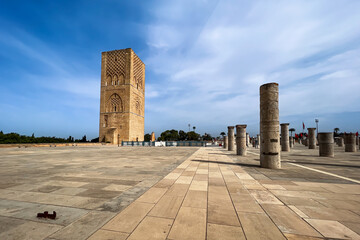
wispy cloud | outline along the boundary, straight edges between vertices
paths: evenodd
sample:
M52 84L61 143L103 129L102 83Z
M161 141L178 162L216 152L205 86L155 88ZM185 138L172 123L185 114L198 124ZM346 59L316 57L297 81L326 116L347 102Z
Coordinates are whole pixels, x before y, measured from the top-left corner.
M146 82L145 131L158 133L166 129L187 129L187 123L197 126L197 131L218 135L228 125L247 123L251 134L258 132L259 108L259 85L268 82L278 82L280 86L280 119L295 125L304 121L312 121L317 116L330 130L333 122L338 128L359 129L358 122L341 121L342 116L359 118L360 109L356 104L360 99L360 41L359 14L360 2L356 0L343 1L335 0L304 1L300 0L291 1L179 0L158 0L156 4L133 1L123 1L116 4L112 1L103 1L100 8L96 2L57 3L27 4L26 0L22 4L7 2L0 10L0 103L0 114L5 116L0 125L19 132L25 124L31 134L34 125L43 132L52 131L57 125L59 136L64 128L82 135L88 130L95 138L98 131L101 51L132 47L146 65Z
M161 11L155 11L154 18L148 33L148 43L150 48L155 48L152 53L146 60L149 71L164 75L159 81L166 90L169 101L162 102L162 111L166 111L165 124L169 126L181 112L183 118L207 125L210 121L215 127L219 121L224 127L228 124L247 123L258 120L258 96L259 86L264 83L274 81L280 83L280 107L282 119L294 114L299 116L299 122L302 114L316 114L337 113L345 111L360 111L354 103L359 101L360 97L356 92L360 87L360 57L360 46L359 42L360 30L356 25L360 21L360 17L357 13L360 3L351 0L348 5L338 1L318 1L314 2L294 1L281 1L276 4L265 1L250 2L244 1L220 1L213 5L215 9L202 10L210 1L197 1L191 11L180 11L175 14L163 14L169 9L171 13L179 2L168 2L160 7ZM194 21L188 26L188 20L194 12L205 21ZM183 5L192 5L193 1L182 1ZM156 102L156 98L149 99L150 105ZM209 115L213 116L210 118L203 117ZM214 127L215 134L219 131ZM193 41L190 45L188 39Z

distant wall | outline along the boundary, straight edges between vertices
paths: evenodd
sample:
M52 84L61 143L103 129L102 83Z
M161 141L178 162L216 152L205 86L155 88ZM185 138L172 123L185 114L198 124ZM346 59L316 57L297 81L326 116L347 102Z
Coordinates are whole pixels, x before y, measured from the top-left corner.
M26 143L22 144L0 144L0 148L18 148L37 147L56 147L73 146L88 146L105 145L107 144L97 143L37 143Z

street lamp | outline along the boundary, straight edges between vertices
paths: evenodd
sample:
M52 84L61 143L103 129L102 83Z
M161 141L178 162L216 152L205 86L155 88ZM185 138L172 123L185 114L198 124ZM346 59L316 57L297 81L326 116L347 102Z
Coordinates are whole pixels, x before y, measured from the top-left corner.
M317 119L315 119L316 124L317 136L318 134L318 124L319 120Z

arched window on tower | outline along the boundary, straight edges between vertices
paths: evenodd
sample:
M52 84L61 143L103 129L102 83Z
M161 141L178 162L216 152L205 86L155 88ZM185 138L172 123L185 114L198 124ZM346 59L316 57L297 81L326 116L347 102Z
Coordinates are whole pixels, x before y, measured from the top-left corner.
M136 110L136 114L141 115L141 107L140 102L138 99L135 104Z
M119 85L122 84L124 84L124 78L123 74L120 74L119 77Z
M108 100L107 107L107 112L122 112L123 110L122 100L120 96L118 94L114 93L115 94L112 94Z
M103 127L108 127L108 115L105 115L104 118L104 123Z
M117 75L114 75L112 81L113 79L113 85L117 85L118 81L118 79Z
M106 77L105 86L110 85L111 85L111 79L112 79L110 75L109 75Z

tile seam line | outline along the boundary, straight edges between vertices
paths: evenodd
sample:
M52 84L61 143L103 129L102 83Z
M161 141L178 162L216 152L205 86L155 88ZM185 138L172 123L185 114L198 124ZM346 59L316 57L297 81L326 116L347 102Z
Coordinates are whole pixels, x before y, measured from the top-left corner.
M174 216L173 222L171 226L172 227L170 227L165 239L169 239L169 236L172 229L174 225L179 212L189 191L190 186L192 182L196 173L196 170L194 175L194 176L193 176L188 188L183 198L180 206L177 212L175 218ZM186 168L187 169L190 165L192 160L190 160L188 159L193 156L195 157L198 152L199 152L201 148L200 148L188 157L184 162L189 160L190 161L190 163L183 171L184 173ZM176 181L172 184L174 185ZM200 164L198 164L197 169L199 165Z
M41 203L37 202L32 202L28 200L26 202L25 200L23 201L18 200L9 198L0 198L0 200L4 200L13 201L29 203L35 204L48 205L60 207L69 208L85 210L89 212L91 211L95 211L102 212L102 211L95 209L79 208L72 206L63 205L53 204L44 203L40 202ZM105 212L109 212L111 211L107 211Z
M209 199L209 178L210 168L209 159L210 161L209 157L209 153L207 153L207 157L206 157L208 161L207 164L207 171L208 169L207 178L207 184L206 201L206 225L205 229L206 233L205 236L205 240L209 239L208 238L208 217L209 203L208 205Z
M303 166L298 164L287 162L285 163L289 164L299 167L303 168L317 172L332 176L337 177L341 179L342 179L353 182L360 184L360 181L353 179L345 177L335 174L319 170L308 167ZM251 153L257 155L261 155L256 153L251 152Z
M331 176L335 177L349 181L359 184L360 184L360 181L353 179L345 177L335 174L320 170L315 169L308 167L293 163L288 163L290 162L286 163L289 164L299 167L313 171L325 174Z
M265 210L261 203L257 201L258 200L254 198L250 192L249 193L258 204L259 206L263 211L264 212L260 214L265 214L278 230L285 239L288 239L285 234L279 227L271 217L269 213L266 211ZM267 192L271 193L274 196L279 200L278 198L267 189L265 188ZM255 178L254 180L256 181L262 186ZM256 191L258 191L257 189Z
M171 226L165 239L170 239L168 238L171 231L175 222L175 221L182 206L187 194L188 194L190 186L193 180L195 175L194 175L185 194L180 206L178 211L177 212L175 218L173 220L173 224ZM190 165L190 164L182 171L185 172L185 169L189 167ZM195 154L197 151L194 153ZM196 170L195 173L196 175ZM174 183L175 185L175 182Z
M167 175L166 175L155 184L151 187L149 189L136 199L130 204L125 208L116 214L99 228L94 232L86 239L88 239L98 231L102 229L106 224L112 220L122 212L139 198L152 188L159 182L164 179ZM130 237L131 235L137 228L140 224L148 215L155 206L157 203L154 204L154 205L146 214L142 219L131 232L126 239ZM188 156L181 164L180 164L170 172L170 173L176 169L177 169L179 165L180 165L186 161L198 151L198 150ZM162 196L159 200L164 196L169 189L162 195ZM176 183L174 182L171 186ZM185 168L184 170L181 172L184 172ZM174 219L173 224L175 220L176 219ZM104 229L102 230L106 230L108 229Z
M263 211L269 218L278 229L280 232L285 238L286 239L288 239L285 234L285 233L281 231L281 230L275 222L270 215L258 201L254 198L254 199L258 204L259 206ZM277 199L281 202L282 202L284 206L286 206L289 210L294 212L293 210L270 191L270 190L265 187L266 191L271 194ZM322 236L324 236L318 231L310 224L302 218L300 217L303 221L307 224ZM263 186L258 180L254 178L254 180L260 184L262 186ZM246 172L250 175L245 169L243 170ZM253 153L256 155L261 155L259 154ZM296 215L298 214L296 213L295 213ZM245 235L245 230L244 233ZM258 191L257 189L256 191ZM251 196L251 193L250 194Z
M9 201L22 202L34 204L46 205L50 206L54 206L66 208L78 209L88 211L88 212L93 211L103 212L103 211L95 209L78 208L78 207L62 205L51 204L45 203L40 203L20 200L13 199L1 198L0 199L1 200L5 200ZM105 212L109 212L111 211L107 211ZM18 190L13 190L16 191Z
M60 225L55 223L47 222L37 221L30 219L25 219L12 216L7 216L1 215L1 217L14 219L21 220L27 222L27 221L36 223L49 224L47 225L59 226L63 228L64 228L70 225L70 224L63 226L65 225Z
M51 236L54 235L67 227L74 224L77 221L89 214L92 211L89 211L89 212L78 218L74 221L67 225L62 227L62 228L58 230L44 238L45 239L50 238L51 240ZM90 236L94 234L94 233L98 231L98 229L96 230L88 237L86 239L90 238Z
M248 239L248 237L247 237L239 216L238 212L235 206L231 195L228 188L227 182L226 182L224 177L223 174L222 169L221 171L220 166L219 168L220 172L222 176L223 180L225 184L226 189L228 193L233 207L241 228L243 232L245 239ZM238 177L234 171L234 170L230 168L232 172L233 172L236 177ZM241 182L238 184L242 184ZM229 157L228 158L231 160Z
M154 205L146 214L142 219L131 232L126 239L128 239L135 231L144 220L145 218L149 216L150 217L156 217L154 216L150 216L148 215L157 204L160 200L167 192L170 188L162 195L162 196L158 201L158 202L154 204ZM196 151L183 161L180 165L185 162L192 156L197 153L197 152L199 149ZM173 225L175 221L176 217L173 220L172 224L166 237L167 240L167 238ZM148 189L144 194L152 188L152 187ZM187 167L181 172L183 173ZM172 186L174 185L176 181L171 185ZM180 174L177 179L181 176ZM185 195L183 200L184 200L186 195ZM177 168L178 168L177 166L174 170ZM162 179L158 181L160 182ZM163 180L165 178L164 176ZM135 202L137 199L134 201ZM190 185L189 186L190 188Z
M320 234L324 239L326 237L322 234L313 226L297 213L284 202L269 190L268 189L266 190L270 193L281 202L283 203L283 206L287 207L290 211L294 212L297 216L309 226L316 232ZM277 225L273 219L271 218L270 214L267 213L263 206L259 203L259 205L263 210L268 217L273 221L276 226L277 226ZM315 237L317 236L303 235L296 233L296 235L303 236ZM278 227L279 229L283 234L286 238L287 239L286 235L285 234L287 233L284 233L281 231L279 227ZM297 207L294 205L293 205L293 206ZM300 208L299 210L301 211ZM293 234L295 234L294 232Z

